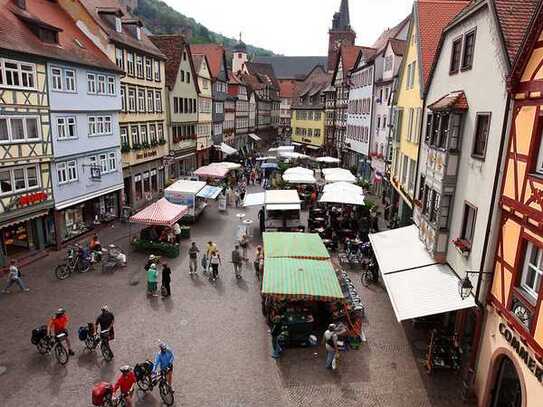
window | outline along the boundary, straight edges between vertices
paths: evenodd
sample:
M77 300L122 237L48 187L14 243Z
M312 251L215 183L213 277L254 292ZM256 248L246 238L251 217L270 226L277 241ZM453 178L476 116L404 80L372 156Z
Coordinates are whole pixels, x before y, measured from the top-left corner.
M138 78L144 78L144 74L143 57L139 55L136 55L136 73Z
M472 156L476 158L483 159L485 158L487 142L488 138L490 123L490 113L478 113L476 117L476 124L475 133L472 151Z
M0 117L0 143L20 142L27 141L38 141L41 136L39 123L39 118L32 116L25 117L9 116Z
M540 292L541 284L543 277L543 250L536 246L532 242L527 242L526 249L520 284L521 289L530 296L530 298L536 302Z
M101 94L102 95L106 93L106 77L103 75L97 75L97 94Z
M59 163L56 165L57 173L58 180L59 184L63 184L78 181L77 170L77 164L75 160L71 160L71 161Z
M116 63L118 67L124 70L124 54L123 49L117 48L116 49L115 55L116 57ZM119 20L120 22L120 19Z
M402 185L406 186L405 185L407 181L408 169L408 161L409 161L408 157L404 155L402 161Z
M135 112L136 110L136 89L134 88L129 88L128 91L128 110L131 112Z
M409 159L409 169L408 186L408 190L412 195L414 192L415 187L416 171L416 162L417 161Z
M76 130L76 122L75 117L57 117L57 134L59 140L75 138L77 137Z
M148 91L147 89L147 107L149 112L153 112L154 110L154 91L149 89Z
M39 186L39 182L38 175L37 167L31 166L33 167L28 167L26 168L27 178L27 188L30 189Z
M156 60L154 60L154 79L159 82L161 79L160 65L160 61Z
M100 117L96 117L96 134L99 135L104 133L104 117L98 116Z
M99 157L99 162L100 172L103 174L108 173L108 166L107 155L105 154L100 154Z
M138 112L144 112L146 111L145 106L145 90L143 89L138 89Z
M73 70L66 69L64 70L65 90L68 92L76 92L76 86L75 71Z
M186 75L186 82L189 83L190 83L190 77L191 79L190 72L187 72Z
M146 79L148 80L152 80L153 78L153 69L152 60L148 58L145 58L145 65Z
M116 16L115 17L115 28L116 32L122 32L122 21L120 17Z
M135 191L135 196L136 200L141 200L143 197L142 183L141 174L139 174L134 177Z
M457 38L459 39L454 40L452 45L450 65L449 73L452 74L458 73L460 65L461 57L462 42L462 38Z
M464 213L461 234L460 238L472 244L476 222L477 209L469 204L465 202L464 209Z
M157 127L157 136L159 141L164 140L163 124L158 124Z
M34 64L29 64L0 58L0 85L4 87L24 88L33 89L35 88L35 79L36 73Z
M472 68L474 56L475 39L476 31L474 30L465 34L464 38L464 42L462 60L462 70L468 70Z
M124 146L128 146L129 144L128 133L128 129L125 127L120 127L120 131L121 147Z
M115 91L116 86L115 81L115 77L109 76L107 79L108 91L108 95L113 95L113 97L116 93L116 89Z
M156 125L154 124L149 124L149 136L151 143L155 143L157 142L156 129Z
M135 71L134 70L134 54L130 52L128 52L127 55L127 67L128 75L130 76L134 76Z
M437 219L439 213L440 201L440 194L433 190L431 190L430 195L430 214L429 219L430 217L430 222L435 222Z
M155 92L155 112L162 112L162 102L161 91L157 90Z
M126 90L124 86L121 86L121 91L120 89L121 96L121 100L122 104L121 109L122 112L126 112L127 110L127 109Z
M41 184L38 175L39 174L37 166L33 165L33 166L5 169L0 170L0 195L6 195L15 192L19 192L25 190L29 190L37 187Z
M131 129L132 146L140 145L140 141L138 129L138 128L137 124L136 126L132 126Z
M182 69L180 72L180 78L181 82L184 82L185 80L185 73Z
M25 172L25 168L18 168L13 170L15 191L19 191L24 190L26 189Z
M61 91L63 90L62 81L62 69L58 68L52 68L51 70L52 84L52 89L56 91Z
M89 117L88 120L88 132L89 136L92 136L97 134L96 125L96 118L94 117Z
M408 125L408 131L407 140L410 141L414 141L413 129L414 115L414 110L413 108L409 108Z
M147 125L141 125L140 128L140 134L141 142L144 143L149 143L149 141L147 135Z
M115 152L110 152L108 155L108 163L109 171L112 172L116 171L117 169L117 165L116 156Z
M104 119L104 134L112 134L112 129L111 120L112 120L111 116L105 116Z
M88 119L88 124L89 136L96 136L107 135L112 134L112 116L90 116Z

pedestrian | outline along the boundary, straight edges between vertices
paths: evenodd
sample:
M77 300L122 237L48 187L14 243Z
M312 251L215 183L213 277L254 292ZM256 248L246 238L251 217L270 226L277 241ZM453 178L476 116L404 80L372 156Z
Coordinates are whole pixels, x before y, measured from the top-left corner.
M257 246L254 262L255 275L259 281L261 278L262 271L263 267L264 257L263 251L261 245Z
M157 261L157 257L155 255L151 254L148 259L146 265L144 266L144 270L147 271L148 271L149 267Z
M216 281L219 271L219 266L221 263L221 258L219 253L218 250L214 250L209 257L209 262L211 267L212 273L213 274L209 277L210 281Z
M209 241L207 245L206 256L207 267L206 270L209 271L210 267L210 257L213 251L217 251L218 249L215 243L211 241Z
M335 332L336 328L336 324L330 324L325 332L323 336L323 341L326 353L325 364L325 368L335 370L335 361L338 351L337 339L337 335Z
M161 278L162 290L162 296L165 297L170 297L171 295L171 270L165 262L162 266L162 274Z
M193 275L197 273L197 262L198 254L200 251L196 244L196 242L192 242L191 246L188 251L189 253L189 275ZM203 268L205 269L206 268L203 264Z
M279 342L280 335L282 334L283 328L283 320L279 315L272 319L273 325L271 330L272 344L272 358L278 359L283 350Z
M235 245L235 247L231 255L231 260L233 264L235 275L237 279L241 279L242 263L242 259L241 255L239 251L239 245Z
M247 233L243 233L240 240L240 245L242 249L242 256L243 260L248 261L248 256L247 252L248 250L249 242L248 238Z
M175 222L173 226L173 230L175 237L175 242L179 244L181 240L181 228L178 222Z
M260 232L262 233L265 232L265 208L264 206L259 210L258 215Z
M240 193L237 188L234 193L235 195L235 207L238 208L240 207L241 199Z
M158 296L157 292L157 279L158 275L156 263L152 263L149 267L147 271L147 289L148 295L151 295L155 297Z
M17 284L19 286L20 290L26 292L30 291L30 289L26 287L22 279L22 275L20 271L17 266L16 260L12 259L10 262L10 265L8 273L8 277L7 282L3 290L4 293L10 293L9 289L13 284Z

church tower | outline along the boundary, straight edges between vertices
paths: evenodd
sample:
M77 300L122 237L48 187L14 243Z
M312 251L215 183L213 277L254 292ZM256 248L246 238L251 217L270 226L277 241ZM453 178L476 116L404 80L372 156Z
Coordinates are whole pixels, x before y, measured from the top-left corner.
M335 63L340 45L354 45L356 36L356 34L352 29L350 25L350 20L348 0L341 0L340 10L333 15L332 27L329 32L328 64L328 70L333 71L335 67Z
M248 61L248 57L246 44L242 41L240 32L240 37L238 43L234 46L233 50L232 69L232 73L236 73L239 71L243 70L244 64Z

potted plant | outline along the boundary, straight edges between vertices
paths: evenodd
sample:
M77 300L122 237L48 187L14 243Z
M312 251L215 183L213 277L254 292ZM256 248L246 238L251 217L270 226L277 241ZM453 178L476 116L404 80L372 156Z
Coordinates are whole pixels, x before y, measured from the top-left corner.
M151 146L153 147L158 145L158 141L156 140L152 140L151 142Z
M149 143L147 142L143 142L142 144L142 148L145 149L149 149L151 147Z
M464 239L458 238L452 241L452 242L460 254L466 257L468 256L471 250L471 243Z
M124 153L130 152L131 149L129 144L127 143L123 143L121 146L121 152Z
M140 143L136 143L133 145L133 149L137 151L137 150L141 150L142 149L142 145Z
M163 138L159 140L159 144L161 145L165 145L166 144L166 140Z

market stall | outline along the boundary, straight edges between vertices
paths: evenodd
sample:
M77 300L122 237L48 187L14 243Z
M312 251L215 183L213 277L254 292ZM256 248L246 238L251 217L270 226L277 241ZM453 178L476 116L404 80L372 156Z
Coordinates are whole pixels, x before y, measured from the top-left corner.
M293 167L295 168L290 168L285 171L282 176L283 180L288 183L293 184L312 184L310 185L316 184L316 180L313 173L313 170L308 169L301 167Z
M259 213L259 218L261 231L268 230L303 230L304 228L301 223L301 200L296 190L269 190L264 193L246 194L244 202L244 206L263 206L263 210Z
M341 168L327 168L322 170L326 183L341 182L355 183L357 180L355 176L348 170Z
M187 206L188 210L185 220L193 221L197 219L205 209L207 205L207 199L216 199L222 191L222 187L208 185L202 181L178 180L169 187L165 189L164 196L168 201L174 204Z
M172 229L175 224L188 213L188 207L184 205L177 205L170 202L165 198L161 199L145 208L129 218L131 223L146 225L147 227L141 230L138 237L131 239L131 244L134 249L142 251L162 254L168 257L177 257L179 254L179 243L175 241L175 237Z

